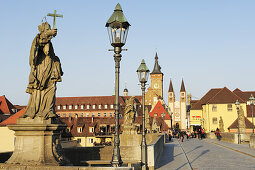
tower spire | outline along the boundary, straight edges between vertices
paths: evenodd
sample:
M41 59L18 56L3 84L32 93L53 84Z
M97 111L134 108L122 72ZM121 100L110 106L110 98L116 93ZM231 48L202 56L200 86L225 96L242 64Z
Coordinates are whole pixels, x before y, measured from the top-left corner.
M158 56L156 51L155 60L154 68L151 74L162 74L160 65L158 63Z
M182 78L182 82L180 92L186 92L183 79Z
M172 80L170 78L170 83L168 92L174 92L172 82Z

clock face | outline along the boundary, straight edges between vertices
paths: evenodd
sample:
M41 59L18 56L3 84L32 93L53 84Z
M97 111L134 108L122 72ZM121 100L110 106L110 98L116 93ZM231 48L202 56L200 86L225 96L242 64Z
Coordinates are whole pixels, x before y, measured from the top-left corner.
M159 84L157 83L155 83L154 86L154 88L159 88Z

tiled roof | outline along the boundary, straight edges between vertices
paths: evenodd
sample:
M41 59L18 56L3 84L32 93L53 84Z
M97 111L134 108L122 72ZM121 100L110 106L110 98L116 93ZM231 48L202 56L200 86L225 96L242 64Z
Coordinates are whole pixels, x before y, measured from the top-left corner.
M26 106L14 105L14 106L18 111L24 108L26 108Z
M253 96L255 96L255 91L243 91L239 90L241 91L234 90L233 93L234 93L241 98L243 99L241 100L247 101L245 102L249 101L249 99L252 93Z
M215 89L210 89L196 104L192 105L191 110L198 110L202 109L202 105L206 103L207 103L208 99L209 100L214 96L221 90L223 89L221 88L213 88Z
M238 127L238 119L237 119L227 128L230 129L237 129ZM245 116L245 127L248 129L252 129L252 124Z
M102 105L102 108L99 110L110 110L108 109L110 108L105 109L103 106L106 105L114 105L115 103L115 96L87 96L85 97L57 97L56 100L56 107L62 105L60 106L69 105L74 105L72 106L79 105L77 106L83 105L91 105L89 106L95 105L96 107L95 109L94 109L91 107L88 109L85 106L84 109L80 109L80 107L77 109L76 108L75 110L90 110L100 109L98 107L100 105ZM124 106L127 99L131 98L131 96L120 96L119 99L120 106ZM135 96L135 102L137 105L141 104L142 96ZM74 108L73 106L71 110L74 110L74 109ZM68 107L66 110L70 110ZM59 109L62 110L62 109L63 108ZM113 109L109 109L111 110L113 110ZM59 110L58 108L57 110Z
M16 109L8 99L4 96L0 96L0 114L13 114L13 113L12 109Z
M23 109L11 116L7 119L0 123L0 126L12 125L17 123L17 119L24 114L25 110L25 108L23 108Z
M225 87L222 89L214 96L209 100L205 103L214 104L222 104L231 103L235 103L237 99L240 103L245 103L245 101L238 96L227 88L228 87Z

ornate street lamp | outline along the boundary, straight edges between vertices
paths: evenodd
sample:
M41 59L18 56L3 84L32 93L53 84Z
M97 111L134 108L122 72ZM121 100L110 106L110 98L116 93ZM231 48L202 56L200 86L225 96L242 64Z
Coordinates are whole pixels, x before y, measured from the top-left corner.
M238 100L236 100L236 103L235 103L237 111L238 117L238 144L240 144L240 134L239 121L239 112L240 104Z
M165 133L165 112L163 112L161 116L162 116L163 120L163 133Z
M254 135L254 127L253 114L253 108L255 99L253 95L251 94L250 98L249 99L252 113L252 126L253 132L252 130L252 135Z
M141 165L142 169L146 170L147 168L147 149L145 133L145 86L149 76L149 70L147 66L146 65L144 60L143 59L137 71L138 77L141 84L142 94L142 107L143 111L142 120L142 134L141 151Z
M126 19L121 8L120 4L118 3L115 8L115 9L113 13L109 19L106 24L107 30L108 28L108 33L111 45L115 48L114 49L109 51L114 51L115 71L115 126L114 143L113 154L112 158L111 163L113 167L117 167L121 166L122 162L120 154L120 150L119 146L120 142L119 137L119 75L120 63L122 55L120 53L124 50L120 48L125 45L129 27L130 25Z

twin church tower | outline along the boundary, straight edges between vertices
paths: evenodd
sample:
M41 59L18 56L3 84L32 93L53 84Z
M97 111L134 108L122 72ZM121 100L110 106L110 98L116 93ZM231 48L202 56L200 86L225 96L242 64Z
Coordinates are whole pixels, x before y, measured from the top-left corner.
M169 114L172 115L172 124L174 129L174 127L178 127L181 129L187 129L188 125L187 116L187 104L189 104L191 99L191 97L190 93L186 95L186 89L185 91L184 81L182 80L180 92L180 101L176 101L175 94L172 83L171 79L170 82L168 93L168 106ZM152 109L157 103L159 99L163 100L163 75L165 75L161 72L161 68L158 62L158 56L156 52L155 58L155 62L153 71L150 74L151 85L150 88L149 86L145 95L145 105L152 105Z

